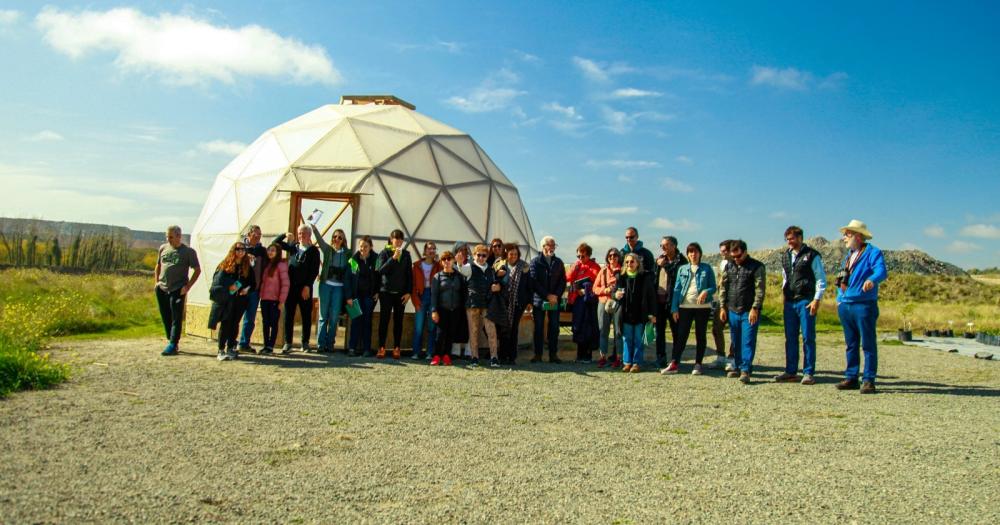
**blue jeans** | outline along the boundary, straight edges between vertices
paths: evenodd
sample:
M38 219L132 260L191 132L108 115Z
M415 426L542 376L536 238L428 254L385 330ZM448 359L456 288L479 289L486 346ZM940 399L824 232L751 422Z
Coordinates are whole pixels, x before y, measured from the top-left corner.
M243 319L241 337L240 335L239 348L249 348L252 334L255 328L255 320L260 300L259 292L252 291L247 294L248 299L247 308Z
M736 366L741 372L752 373L753 360L755 355L759 323L751 325L749 321L749 311L738 313L729 309L728 316L731 340L735 343L735 352Z
M357 298L361 311L361 315L351 321L349 348L366 353L371 351L372 327L373 312L375 303L374 298L370 296L365 296Z
M546 334L548 339L548 347L550 355L556 355L558 350L559 322L559 309L545 311L540 303L533 307L534 332L533 333L534 353L537 357L542 355ZM548 316L548 331L545 330L545 317Z
M324 282L319 285L319 301L320 307L317 342L319 349L325 349L332 350L335 345L338 319L344 303L344 286L333 286Z
M863 347L864 357L864 368L862 381L874 383L877 371L877 351L876 322L879 315L879 309L876 302L863 302L859 303L842 303L838 305L838 312L842 325L845 337L847 366L844 373L845 379L856 380L859 374L860 356L860 351Z
M643 363L644 353L644 344L643 340L645 331L645 324L636 324L622 323L623 341L623 362L627 365L638 365Z
M433 351L436 339L435 329L434 324L431 318L432 311L431 306L431 288L426 287L420 298L421 304L420 308L415 313L415 329L413 341L413 352L422 352L424 347L423 344L424 336L426 333L427 345L426 347L428 352Z
M812 300L804 299L796 302L786 301L784 305L784 322L786 363L785 370L787 374L796 374L798 370L799 350L799 332L801 328L803 355L804 353L803 373L807 375L815 374L816 350L816 333L815 329L816 317L810 314L808 306Z

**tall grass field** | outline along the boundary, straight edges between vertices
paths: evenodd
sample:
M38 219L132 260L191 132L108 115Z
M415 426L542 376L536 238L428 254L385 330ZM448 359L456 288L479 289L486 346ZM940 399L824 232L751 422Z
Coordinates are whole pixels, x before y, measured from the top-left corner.
M143 336L158 333L158 314L152 292L152 277L142 277L93 274L89 275L67 275L40 269L13 269L0 272L0 398L18 390L46 388L66 380L72 371L68 366L51 360L45 349L52 337L106 337Z

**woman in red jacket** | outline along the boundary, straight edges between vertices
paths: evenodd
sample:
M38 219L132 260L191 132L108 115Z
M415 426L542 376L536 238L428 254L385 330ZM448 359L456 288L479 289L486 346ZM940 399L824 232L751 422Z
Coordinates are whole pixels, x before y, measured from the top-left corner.
M597 347L599 334L597 319L597 309L598 300L593 290L600 268L592 257L592 249L587 243L581 243L577 249L577 261L571 267L567 275L568 304L572 314L573 339L577 346L577 363L591 363L593 350Z

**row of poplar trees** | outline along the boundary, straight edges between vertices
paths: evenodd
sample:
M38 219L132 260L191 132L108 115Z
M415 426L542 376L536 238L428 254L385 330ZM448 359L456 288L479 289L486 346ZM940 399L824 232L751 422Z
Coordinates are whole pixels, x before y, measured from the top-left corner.
M127 269L129 265L129 240L119 235L107 234L84 235L79 233L68 248L64 249L60 246L58 236L46 240L33 233L11 232L0 232L0 262L19 267L61 267L80 268L92 270L112 270Z

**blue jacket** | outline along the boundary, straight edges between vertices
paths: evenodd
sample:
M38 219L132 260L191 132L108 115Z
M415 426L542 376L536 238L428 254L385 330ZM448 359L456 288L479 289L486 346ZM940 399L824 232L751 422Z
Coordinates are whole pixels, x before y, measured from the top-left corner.
M640 257L642 264L642 269L646 271L655 272L657 267L655 263L655 258L652 252L644 247L642 240L637 240L636 243L635 254ZM622 262L624 262L624 256L633 251L627 244L621 249Z
M566 289L566 273L563 261L553 254L551 262L547 263L543 254L539 253L530 261L530 274L533 293L533 303L535 307L540 307L546 300L546 296L551 294L561 298Z
M868 244L859 258L850 276L849 283L845 291L837 286L837 303L850 303L873 302L877 301L879 284L887 278L887 271L881 250L872 244ZM875 285L870 292L862 292L863 283L868 280L872 281ZM845 268L849 260L851 253L849 252L845 258L841 268Z
M704 291L708 292L705 304L710 305L717 288L714 272L709 264L701 262L698 266L695 276L697 288L699 294ZM686 295L692 277L690 264L685 264L679 268L672 296L671 307L671 312L678 312L680 303Z

